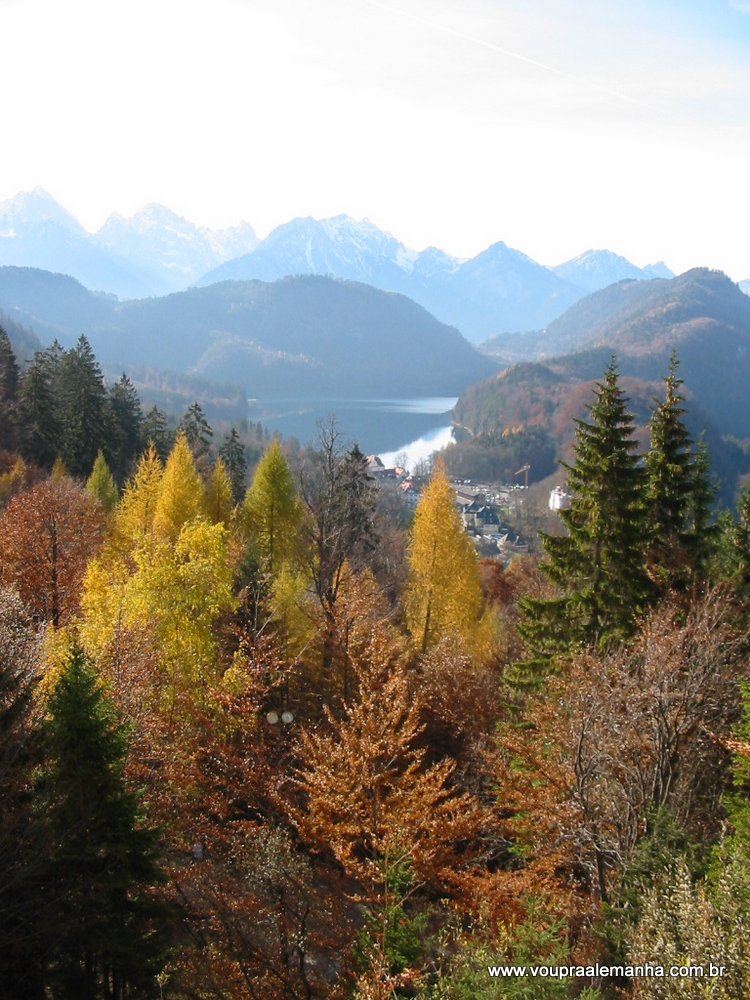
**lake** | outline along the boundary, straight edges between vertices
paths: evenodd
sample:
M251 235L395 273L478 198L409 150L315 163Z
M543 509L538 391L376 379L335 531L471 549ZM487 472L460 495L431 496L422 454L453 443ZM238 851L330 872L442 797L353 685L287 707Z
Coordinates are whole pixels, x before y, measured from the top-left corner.
M410 466L451 441L451 416L458 397L421 397L393 399L296 398L249 399L249 419L253 422L260 422L271 431L280 433L285 438L294 436L303 444L315 441L319 422L334 417L343 439L348 443L357 442L364 454L379 454L387 467L393 464L396 455L406 453Z

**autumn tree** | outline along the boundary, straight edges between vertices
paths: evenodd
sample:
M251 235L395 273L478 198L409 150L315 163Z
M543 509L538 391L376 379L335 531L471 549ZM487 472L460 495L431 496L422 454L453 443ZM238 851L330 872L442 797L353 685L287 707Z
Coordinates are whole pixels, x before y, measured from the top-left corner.
M423 492L415 513L409 557L410 575L404 599L406 623L417 648L424 653L443 636L450 633L470 641L475 637L484 606L474 550L470 540L463 529L456 508L454 494L442 464L438 463L430 482Z
M737 715L737 672L743 641L734 631L731 605L724 594L713 590L690 605L689 611L667 604L654 610L630 645L606 652L582 651L526 703L520 725L507 726L502 734L501 799L513 817L508 826L536 860L537 871L575 873L582 891L603 902L611 901L612 886L658 814L666 809L683 829L699 832L718 828L723 750L720 740L728 735Z
M604 647L631 636L637 614L645 608L650 591L643 563L646 527L645 523L644 472L635 451L637 444L633 435L633 419L618 380L617 370L613 359L596 389L589 421L577 420L573 465L563 464L572 498L570 509L559 511L566 535L540 535L547 559L542 564L547 576L558 586L561 596L547 600L528 599L522 602L524 617L518 625L532 657L528 665L532 677L554 657L585 645Z
M185 524L199 516L204 510L204 487L196 469L186 437L179 433L168 458L160 481L153 522L154 532L162 539L174 541Z
M400 893L399 909L425 885L445 892L456 886L462 869L471 865L472 851L466 848L459 857L457 844L469 845L481 825L482 815L473 799L452 787L454 764L446 759L428 766L425 749L420 746L419 708L399 664L400 646L387 631L373 627L369 641L353 664L358 676L358 692L338 720L326 709L327 726L302 732L299 744L299 763L293 783L303 803L287 807L304 842L333 856L356 886L355 895L366 905L375 929L368 950L370 973L382 983L405 969L393 967L391 946L398 930L392 926L393 892Z
M302 519L302 507L296 491L289 467L281 451L278 439L274 439L268 447L255 470L252 481L243 500L240 516L251 545L257 556L258 562L263 571L272 575L278 572L283 564L299 551L299 535Z
M348 451L341 450L337 425L332 421L320 428L317 452L301 473L301 494L306 513L303 538L307 573L312 584L321 613L321 687L324 691L329 685L335 650L335 607L342 581L349 569L359 570L366 564L376 546L374 523L376 496L374 483L367 470L366 460L356 444Z
M90 475L86 483L86 491L98 501L105 512L110 513L117 503L119 496L117 487L103 454L100 448Z
M0 514L0 579L3 583L15 585L33 615L52 624L55 628L67 622L78 611L81 585L88 561L97 551L101 543L103 530L103 514L100 503L66 477L57 480L49 479L15 495Z
M218 458L212 468L206 485L205 498L205 508L207 516L212 523L218 523L229 524L234 508L232 485L222 459Z
M115 524L118 534L127 539L132 546L138 544L151 534L164 470L153 443L149 445L139 461L133 476L126 484L123 496L116 510Z

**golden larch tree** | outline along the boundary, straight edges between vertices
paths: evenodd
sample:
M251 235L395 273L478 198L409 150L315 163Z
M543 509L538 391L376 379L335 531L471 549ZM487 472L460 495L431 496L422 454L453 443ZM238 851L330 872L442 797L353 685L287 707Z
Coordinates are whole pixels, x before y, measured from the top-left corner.
M454 494L442 463L438 463L431 479L424 491L415 512L409 556L409 577L404 600L406 624L417 648L424 653L446 634L453 633L473 644L479 634L483 608L483 600L474 548L462 526L456 507Z

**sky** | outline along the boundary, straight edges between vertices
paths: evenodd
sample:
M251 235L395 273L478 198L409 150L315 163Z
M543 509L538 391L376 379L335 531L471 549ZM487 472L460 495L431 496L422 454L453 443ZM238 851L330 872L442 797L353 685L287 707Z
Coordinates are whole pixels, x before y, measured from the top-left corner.
M0 201L40 185L93 232L112 211L129 216L149 202L159 202L200 225L219 228L247 220L260 236L296 216L368 218L415 250L434 245L459 257L471 257L499 239L544 264L558 264L591 248L614 250L641 266L662 259L677 273L697 265L723 269L736 281L750 277L750 0L212 0L0 0L0 86L4 95Z

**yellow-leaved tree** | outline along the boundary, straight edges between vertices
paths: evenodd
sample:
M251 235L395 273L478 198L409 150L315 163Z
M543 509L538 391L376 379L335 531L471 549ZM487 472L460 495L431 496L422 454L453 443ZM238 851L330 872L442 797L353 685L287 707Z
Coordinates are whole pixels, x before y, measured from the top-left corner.
M124 493L115 513L115 532L130 546L139 544L151 533L164 470L153 444L151 442L140 459L133 477L126 485Z
M115 515L116 537L101 559L93 560L87 568L82 599L81 637L87 652L105 668L108 663L116 671L123 660L122 651L134 636L147 641L171 691L182 685L191 687L216 680L220 669L215 629L218 619L235 606L232 590L233 568L224 524L210 524L204 513L204 490L183 435L179 436L163 472L153 447L143 457Z
M221 523L229 526L234 508L232 484L222 459L218 458L214 464L206 486L205 506L207 515L210 521L215 524Z
M203 513L205 506L205 493L203 484L194 464L193 457L184 434L179 433L165 466L155 507L153 526L154 533L158 538L175 543L183 526Z
M442 463L438 462L430 482L424 490L415 512L409 556L409 578L404 598L406 624L415 645L423 653L449 633L460 637L468 648L480 651L491 641L491 620L484 615L484 606L474 549L462 526L455 504L455 497Z
M271 575L278 573L284 563L291 559L299 546L299 532L303 516L302 507L296 491L290 470L280 448L278 440L274 439L259 462L241 507L241 521L257 557L260 568Z

